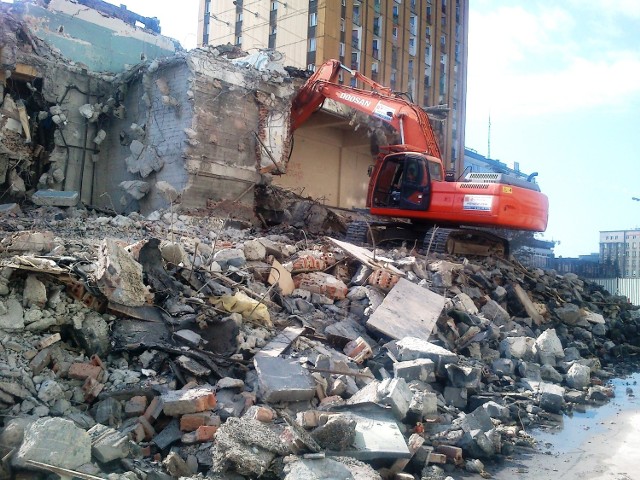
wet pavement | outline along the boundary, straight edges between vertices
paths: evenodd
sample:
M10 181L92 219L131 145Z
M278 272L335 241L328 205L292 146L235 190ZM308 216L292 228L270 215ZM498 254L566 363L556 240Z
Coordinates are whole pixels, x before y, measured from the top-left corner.
M538 443L538 451L520 451L497 469L488 468L498 480L516 479L523 480L560 478L567 480L603 479L608 480L633 480L640 479L640 469L637 464L637 453L640 448L640 437L636 434L640 426L640 371L625 378L613 379L611 383L615 390L615 397L608 403L599 407L587 407L584 412L575 412L570 416L564 416L561 427L531 431Z

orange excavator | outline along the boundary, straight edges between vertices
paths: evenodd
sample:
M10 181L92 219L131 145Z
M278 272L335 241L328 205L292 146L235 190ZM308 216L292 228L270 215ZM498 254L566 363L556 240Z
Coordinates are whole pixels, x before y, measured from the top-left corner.
M455 173L446 176L439 147L427 114L421 107L407 100L403 96L334 60L329 60L319 67L299 91L292 104L291 117L292 132L299 127L329 98L381 121L390 126L399 138L399 143L381 146L370 174L366 206L373 216L403 220L354 224L349 233L354 241L366 236L375 243L387 239L413 239L424 238L425 244L433 242L434 248L450 253L486 255L490 254L507 255L509 243L501 236L494 234L496 230L520 230L538 232L546 230L548 215L548 200L534 181L500 173L469 173L460 181L456 181ZM341 85L338 81L339 72L346 71L355 79L371 89Z

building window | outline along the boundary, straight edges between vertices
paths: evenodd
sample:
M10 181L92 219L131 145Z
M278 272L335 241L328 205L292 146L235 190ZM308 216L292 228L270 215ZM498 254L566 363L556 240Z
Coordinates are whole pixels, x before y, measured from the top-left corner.
M396 25L399 21L399 7L398 5L394 5L393 8L393 21Z
M272 11L276 11L278 8L278 2L276 1L272 1L271 5L271 9Z
M410 15L409 21L410 31L412 35L416 35L417 33L417 17L412 15L411 17Z
M398 29L397 27L393 27L392 32L393 38L397 39L398 37Z
M236 36L236 44L237 46L241 46L242 44L242 36Z
M416 39L413 37L412 36L409 40L409 54L413 56L417 55L416 54Z
M307 70L311 72L314 72L316 68L315 64L308 64L307 66Z
M277 26L272 26L270 32L271 35L276 35L277 31Z
M360 5L358 4L354 4L353 7L353 23L360 25Z
M345 20L346 19L342 18L340 20L340 30L341 32L345 32L346 30L345 24Z
M236 22L242 22L243 20L243 14L244 13L241 12L237 13L236 18Z
M310 38L309 40L309 44L308 51L311 52L315 52L316 50L316 38Z
M312 27L317 26L317 13L314 12L309 15L309 26Z
M210 14L210 10L211 2L212 1L209 0L205 1L205 15L206 15Z
M345 53L345 43L341 42L340 41L339 48L339 56L344 57Z
M374 58L379 59L380 59L380 40L376 39L374 39L372 43L373 50L372 55Z

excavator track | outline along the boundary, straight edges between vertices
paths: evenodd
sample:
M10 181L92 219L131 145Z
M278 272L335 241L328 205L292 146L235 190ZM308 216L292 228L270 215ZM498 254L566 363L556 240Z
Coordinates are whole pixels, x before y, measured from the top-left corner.
M426 229L413 225L400 222L392 223L371 223L364 221L354 221L349 224L346 234L346 241L360 245L366 244L377 245L390 241L401 241L414 242L422 247L425 254L435 253L468 256L494 256L507 257L509 253L509 246L507 240L488 231L468 228L445 228L436 226Z

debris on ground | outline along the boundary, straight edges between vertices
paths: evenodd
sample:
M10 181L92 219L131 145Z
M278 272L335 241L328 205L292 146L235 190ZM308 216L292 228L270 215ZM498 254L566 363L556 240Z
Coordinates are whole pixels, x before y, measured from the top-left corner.
M496 460L533 441L528 433L532 426L557 424L558 414L605 401L613 394L606 380L616 374L619 362L640 352L640 309L573 275L527 268L512 260L497 258L460 258L435 254L427 256L401 246L370 250L284 224L267 230L185 211L118 217L74 207L23 207L4 215L0 257L0 345L1 479L37 471L84 478L279 478L283 479L340 478L440 478L462 470L487 476ZM46 221L46 228L36 228L34 220Z

